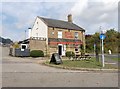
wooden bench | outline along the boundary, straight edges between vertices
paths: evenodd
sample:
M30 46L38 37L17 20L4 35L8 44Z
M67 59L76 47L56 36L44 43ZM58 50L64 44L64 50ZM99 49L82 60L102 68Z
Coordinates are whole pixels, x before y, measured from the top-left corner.
M91 59L90 55L76 55L72 57L72 60L84 60Z

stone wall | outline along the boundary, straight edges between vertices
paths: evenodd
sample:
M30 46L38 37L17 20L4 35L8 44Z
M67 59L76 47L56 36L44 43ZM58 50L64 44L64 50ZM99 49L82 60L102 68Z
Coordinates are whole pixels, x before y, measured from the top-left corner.
M48 33L48 38L58 38L58 31L62 31L62 39L73 39L71 40L75 39L75 32L78 32L78 39L82 41L83 43L84 51L85 49L85 33L84 35L85 32L78 30L80 31L76 30L71 30L59 28L55 28L49 27L48 30L49 28ZM49 45L49 52L50 54L54 52L58 52L58 44L54 45L56 44L52 45ZM71 51L75 52L75 47L70 45L69 45L66 47L66 51ZM68 33L68 37L67 38L66 33ZM81 50L80 48L79 51ZM79 53L81 53L80 51ZM72 36L69 36L70 35ZM52 47L53 46L55 47Z
M48 30L49 28L48 33L48 38L58 38L58 31L62 31L62 38L67 39L75 39L74 34L76 32L78 32L79 36L78 34L78 39L82 41L83 40L82 36L83 38L83 32L81 31L75 30L71 30L59 28L55 28L49 27ZM70 32L71 37L66 36L67 32L69 34Z
M70 39L74 40L75 39L75 35L74 37L75 32L78 32L78 39L82 41L85 48L85 37L82 31L74 30L63 29L59 28L55 28L49 27L48 30L48 38L58 38L58 31L62 31L62 39ZM57 53L58 51L58 44L49 45L47 41L48 40L39 40L35 39L37 40L33 39L35 40L31 39L30 42L30 50L42 50L45 54L46 55L51 56L53 52L54 53ZM75 52L75 48L74 45L70 46L69 43L67 47L66 45L66 51L71 51ZM68 37L67 38L66 33L68 33Z
M32 40L31 38L29 45L30 45L30 50L42 50L45 54L45 56L47 52L47 48L46 41L44 40L36 40L38 39L34 40L36 39Z

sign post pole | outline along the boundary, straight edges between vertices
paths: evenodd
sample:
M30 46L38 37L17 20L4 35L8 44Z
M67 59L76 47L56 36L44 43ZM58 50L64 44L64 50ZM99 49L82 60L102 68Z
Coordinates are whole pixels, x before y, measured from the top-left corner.
M104 44L103 40L105 39L105 35L104 34L100 34L100 38L102 41L101 46L102 44L101 52L102 50L102 67L105 67L104 58Z
M103 39L102 40L102 67L105 67L104 58L104 50Z

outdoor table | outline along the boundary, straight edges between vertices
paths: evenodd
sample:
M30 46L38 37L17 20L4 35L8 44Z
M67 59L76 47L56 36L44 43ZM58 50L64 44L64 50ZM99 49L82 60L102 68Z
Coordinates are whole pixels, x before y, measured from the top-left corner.
M86 60L91 58L90 55L86 54L88 55L80 55L78 54L74 56L73 59L74 60Z

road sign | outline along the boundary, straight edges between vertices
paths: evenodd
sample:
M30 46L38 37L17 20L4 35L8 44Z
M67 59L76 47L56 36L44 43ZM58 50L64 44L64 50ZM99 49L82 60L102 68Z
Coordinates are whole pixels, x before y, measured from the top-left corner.
M106 36L104 34L100 34L100 39L104 40Z

